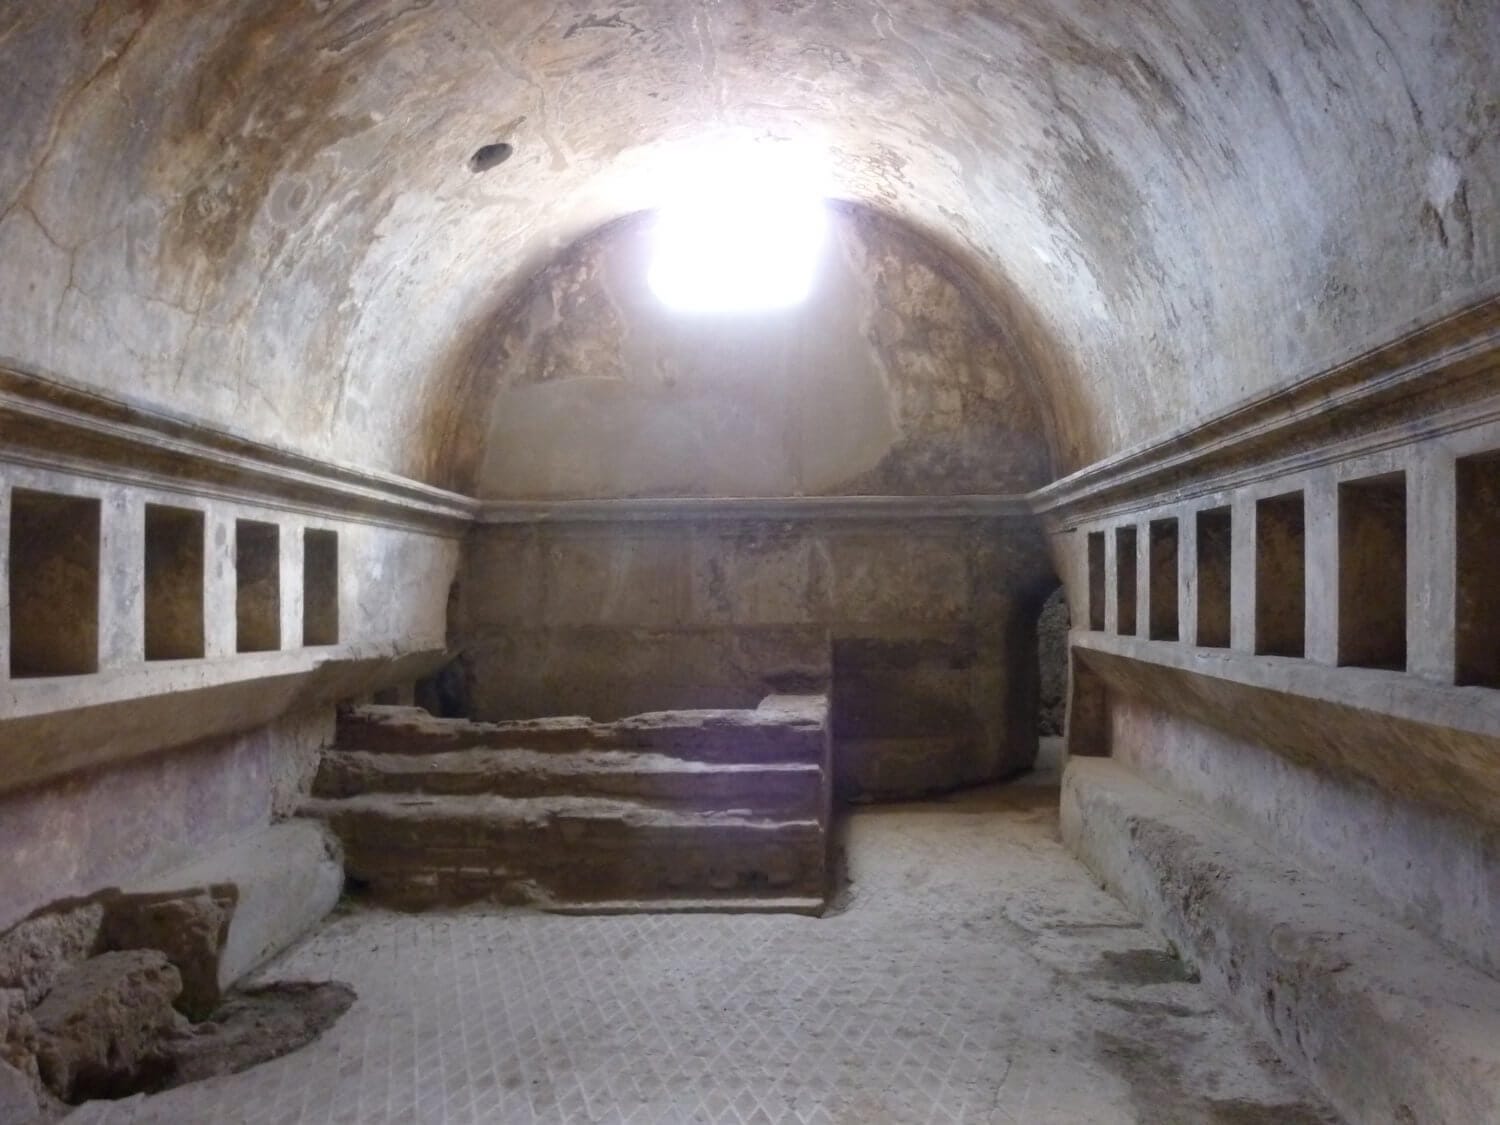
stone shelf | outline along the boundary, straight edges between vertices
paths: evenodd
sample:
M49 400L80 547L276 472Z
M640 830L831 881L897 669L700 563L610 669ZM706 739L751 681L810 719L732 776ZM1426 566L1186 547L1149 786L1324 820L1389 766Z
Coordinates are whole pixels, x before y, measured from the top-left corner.
M447 655L442 649L403 651L387 644L246 654L213 659L153 662L86 675L0 682L0 791L12 790L105 761L117 761L255 728L289 712L322 703L330 704L422 677L440 665Z
M1244 730L1294 763L1363 781L1384 791L1488 824L1500 824L1500 692L1485 688L1454 686L1404 672L1327 665L1304 659L1261 655L1077 630L1072 635L1075 670L1074 703L1079 729L1069 733L1072 753L1108 752L1108 720L1093 719L1086 697L1102 687L1147 699L1164 710L1222 730Z

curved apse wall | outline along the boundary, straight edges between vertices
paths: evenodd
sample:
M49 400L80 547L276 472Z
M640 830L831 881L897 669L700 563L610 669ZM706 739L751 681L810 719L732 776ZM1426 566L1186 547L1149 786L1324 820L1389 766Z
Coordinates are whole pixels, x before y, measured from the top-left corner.
M860 208L829 206L829 229L810 296L795 307L760 312L714 313L673 311L645 284L652 254L653 216L641 214L611 225L569 248L522 289L500 315L477 363L477 383L497 386L478 491L490 498L1023 493L1049 480L1048 415L1040 387L955 262L906 226Z

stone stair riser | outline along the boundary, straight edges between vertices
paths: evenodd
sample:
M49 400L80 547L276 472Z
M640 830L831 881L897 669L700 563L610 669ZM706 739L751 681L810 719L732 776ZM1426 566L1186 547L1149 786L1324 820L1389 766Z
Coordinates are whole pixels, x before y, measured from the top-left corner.
M392 770L336 753L325 756L314 784L314 796L327 799L348 798L368 793L405 793L462 796L494 795L517 798L560 796L591 796L635 800L662 807L679 807L705 810L744 809L758 815L790 820L815 818L820 812L822 776L819 772L775 770L753 773L720 774L697 772L587 772L546 774L524 769L441 770L435 769Z
M379 825L364 825L360 830L338 829L346 848L346 866L351 877L366 884L377 900L387 899L398 906L424 885L444 892L452 903L483 900L520 902L545 900L574 903L624 898L703 897L709 894L742 895L753 892L822 897L825 877L821 842L815 833L758 832L721 833L710 838L683 841L681 832L660 831L640 836L502 833L476 827L441 838L423 838L423 833L383 833Z
M656 725L632 727L622 723L557 727L525 724L483 724L437 719L414 720L380 713L381 709L362 709L340 715L337 739L341 749L374 754L438 753L482 749L521 749L544 753L562 753L582 751L648 751L705 762L823 762L827 732L814 725L792 726L761 722L738 725Z

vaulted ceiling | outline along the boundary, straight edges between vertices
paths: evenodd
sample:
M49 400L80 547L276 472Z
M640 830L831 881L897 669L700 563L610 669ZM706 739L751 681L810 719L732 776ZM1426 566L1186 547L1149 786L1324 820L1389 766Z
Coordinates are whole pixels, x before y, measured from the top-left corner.
M1494 292L1499 270L1500 142L1500 9L1490 0L1004 0L776 0L601 5L490 0L12 0L0 9L0 359L302 450L449 486L468 487L494 382L481 345L520 287L591 230L659 204L686 159L724 136L809 145L826 154L833 196L897 217L960 265L1052 410L1059 471L1075 468L1391 337L1413 320ZM475 172L470 155L492 141L515 146L505 164Z

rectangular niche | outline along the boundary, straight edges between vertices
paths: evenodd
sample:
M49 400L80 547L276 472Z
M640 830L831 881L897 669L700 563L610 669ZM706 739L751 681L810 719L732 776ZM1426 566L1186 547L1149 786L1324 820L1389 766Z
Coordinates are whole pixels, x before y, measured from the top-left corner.
M99 500L17 489L12 492L9 549L10 675L16 679L87 674L98 671L101 504Z
M1259 501L1256 507L1256 581L1255 650L1258 654L1305 657L1306 578L1304 497L1301 491Z
M1406 482L1404 473L1339 484L1338 494L1338 586L1339 594L1338 661L1339 665L1405 670L1407 662L1407 617Z
M1457 555L1456 566L1457 596L1455 630L1456 683L1500 688L1500 582L1496 575L1497 548L1500 544L1500 453L1491 453L1457 460Z
M1149 637L1154 640L1175 641L1179 639L1178 526L1177 518L1153 520L1149 525Z
M1137 530L1133 527L1116 529L1117 631L1120 635L1134 635L1137 631Z
M204 582L205 564L204 515L201 511L151 504L145 506L144 607L145 658L149 661L203 658L204 654Z
M1106 629L1106 541L1104 532L1096 532L1088 534L1088 599L1089 627L1092 631L1101 632Z
M237 520L236 525L236 650L241 653L279 650L281 646L280 629L281 602L279 529L277 525L249 520Z
M303 613L303 646L318 646L337 645L339 639L338 533L329 530L305 529L303 538L304 590Z
M1204 647L1227 648L1231 645L1231 597L1232 515L1228 506L1200 511L1196 516L1197 546L1197 645Z

